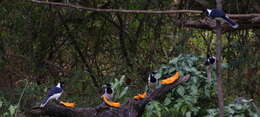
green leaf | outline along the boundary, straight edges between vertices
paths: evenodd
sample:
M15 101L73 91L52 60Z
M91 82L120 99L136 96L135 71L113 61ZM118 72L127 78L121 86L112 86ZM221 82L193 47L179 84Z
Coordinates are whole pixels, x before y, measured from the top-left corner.
M125 87L121 93L120 92L119 98L121 98L127 93L128 89L128 87Z
M10 114L13 115L14 115L17 108L17 106L10 105L8 111L9 109Z
M175 58L171 60L168 62L171 64L176 64L178 60L178 59Z
M0 100L0 109L3 105L3 102L4 101Z
M166 105L166 106L170 104L171 104L171 99L169 97L164 100L164 105Z
M184 96L185 90L183 86L179 86L177 90L177 92L179 95Z
M187 117L191 117L191 112L190 111L186 113L185 116Z
M176 71L176 68L172 67L171 67L168 72L168 73L172 73Z

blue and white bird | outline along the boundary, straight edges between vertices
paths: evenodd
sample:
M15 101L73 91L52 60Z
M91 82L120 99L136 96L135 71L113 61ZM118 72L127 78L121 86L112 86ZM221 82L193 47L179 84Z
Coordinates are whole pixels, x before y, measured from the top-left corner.
M203 13L210 17L211 18L217 20L223 20L230 24L232 27L233 28L238 28L239 25L237 25L239 24L229 18L225 13L224 11L217 9L206 9L202 11L204 12Z
M204 64L205 65L207 66L212 65L216 63L216 57L214 56L210 56L208 53L207 58Z
M155 76L156 74L156 72L151 72L150 74L149 72L148 81L148 88L152 90L152 91L156 89L156 84L157 86L158 81Z
M58 82L60 83L56 83L58 84L52 88L52 89L48 91L48 95L47 96L43 101L40 106L40 107L44 107L49 101L54 99L57 100L59 99L63 92L64 82Z
M111 84L106 84L105 88L104 89L104 94L100 97L105 97L109 100L111 100L113 97L113 89L111 88Z

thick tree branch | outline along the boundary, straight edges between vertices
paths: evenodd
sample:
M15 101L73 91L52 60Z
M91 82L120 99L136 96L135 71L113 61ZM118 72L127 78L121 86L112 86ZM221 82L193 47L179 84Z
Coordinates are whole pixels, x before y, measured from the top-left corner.
M179 19L175 21L175 24L179 26L191 27L192 28L197 28L209 30L214 30L214 29L216 26L216 21L209 18L199 19L195 20L195 19L190 18L188 19ZM254 17L256 18L242 19L236 19L237 23L238 21L239 27L236 29L234 29L226 23L224 23L221 25L222 29L222 32L227 32L236 30L251 29L255 29L260 28L260 17Z
M115 108L109 107L103 104L100 105L93 108L68 108L61 105L53 104L48 104L43 108L36 107L27 112L27 115L31 117L47 116L56 117L141 117L144 111L146 104L148 104L151 100L155 100L158 99L168 93L172 88L177 86L189 80L190 79L190 75L185 75L185 76L181 78L174 83L170 85L165 85L157 89L153 92L146 98L142 100L135 100L131 98L119 108Z
M116 9L106 9L96 8L92 8L76 5L63 3L57 2L50 2L35 0L31 0L30 2L46 5L58 6L63 7L79 9L84 10L98 12L116 13L134 14L171 14L182 13L186 13L199 14L203 12L200 10L167 10L163 11L157 10L134 10ZM254 13L250 14L227 14L229 17L234 18L245 18L256 17L260 17L260 13Z

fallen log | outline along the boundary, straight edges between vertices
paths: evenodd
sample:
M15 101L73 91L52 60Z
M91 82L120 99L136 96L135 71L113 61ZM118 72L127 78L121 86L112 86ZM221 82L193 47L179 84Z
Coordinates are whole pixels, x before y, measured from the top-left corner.
M62 105L54 104L48 104L44 107L42 108L38 107L32 108L28 113L27 111L27 116L34 117L46 116L53 117L141 117L145 109L145 107L150 101L159 99L159 98L164 96L166 94L173 88L189 80L190 79L190 75L189 74L179 79L174 83L169 85L164 85L161 87L153 91L150 95L145 98L141 100L136 100L132 98L129 98L127 102L123 104L120 108L116 108L110 107L104 104L101 104L95 107L91 108L69 108Z

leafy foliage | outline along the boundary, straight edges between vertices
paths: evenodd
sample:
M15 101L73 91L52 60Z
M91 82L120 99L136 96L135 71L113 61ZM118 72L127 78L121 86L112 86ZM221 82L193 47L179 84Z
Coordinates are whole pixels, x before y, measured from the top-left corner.
M146 112L145 116L150 116L155 115L159 117L164 116L166 117L171 116L183 116L187 117L198 116L205 116L209 112L211 113L210 117L217 116L213 113L217 114L216 109L215 112L211 110L205 111L209 108L217 108L214 100L216 95L214 85L215 80L210 81L205 77L206 73L202 70L197 69L200 64L199 58L193 55L187 54L185 55L180 55L177 57L172 59L167 65L163 65L159 70L157 70L161 77L167 74L172 74L179 71L182 75L187 74L191 74L191 79L187 83L177 87L177 88L172 90L169 94L167 94L166 98L161 100L161 103L156 101L157 102L151 102L146 108ZM249 110L249 108L252 108L252 105L233 105L235 104L226 106L227 112L234 113L241 113L245 115L250 115L254 114L255 116L255 111ZM230 108L241 108L234 110L230 110Z
M112 97L116 100L123 100L121 101L125 100L126 97L128 92L128 87L125 87L124 82L125 76L123 76L119 79L121 80L115 79L114 82L111 83L112 87L112 88L114 91L114 97Z
M255 108L254 103L252 100L240 99L242 100L232 102L225 106L225 116L230 117L234 117L232 116L239 117L259 117L260 115L260 113L257 113L257 108ZM218 116L218 109L207 109L208 115L204 116L207 117L214 117Z
M77 9L63 8L35 4L23 1L5 0L1 0L0 6L0 90L4 98L0 112L4 111L10 113L9 108L10 105L17 105L18 101L15 97L19 97L24 88L18 85L20 80L28 79L30 82L19 107L22 111L38 104L51 84L58 80L64 80L68 82L65 94L62 98L73 102L77 102L79 106L94 106L100 103L100 98L99 87L94 87L93 82L90 75L94 75L99 84L112 81L118 82L122 80L113 80L125 75L127 79L131 79L128 84L129 89L126 89L123 83L113 86L117 91L116 100L123 100L127 97L135 95L134 90L142 90L145 83L146 73L162 64L167 63L157 70L160 78L166 74L172 75L177 71L181 72L181 76L189 72L193 78L187 83L175 89L159 102L152 102L149 106L149 115L165 116L170 115L186 116L207 115L206 108L216 108L214 88L214 73L212 73L213 81L207 81L205 76L204 69L201 69L199 58L192 55L182 55L170 60L174 56L184 53L204 54L209 52L214 55L215 41L215 37L213 32L204 30L187 28L174 25L175 15L156 15L134 14L115 14L91 12L86 12ZM238 95L242 95L254 99L259 104L260 94L259 90L260 86L259 72L260 58L259 50L260 40L260 34L259 29L234 31L223 34L223 61L229 63L229 68L224 70L223 79L226 101L229 101ZM119 0L96 0L92 1L75 0L70 3L88 7L101 8L130 9L147 9L154 10L177 9L201 9L201 5L215 7L215 1L199 0L192 1L172 0L168 0L164 1L160 0L133 0L129 1ZM259 0L239 1L233 0L224 1L224 10L229 13L248 13L259 12ZM201 16L190 15L177 15L178 18L189 17L197 18ZM161 109L154 109L155 105ZM61 1L59 0L48 0L51 1ZM130 90L130 86L135 88ZM64 25L68 26L68 30Z
M16 105L11 104L9 101L4 98L5 97L0 96L0 110L1 108L0 115L2 117L15 117L17 111L19 111L19 107L18 104Z
M207 108L213 105L210 100L214 97L215 93L214 92L214 86L213 81L208 81L205 76L205 74L202 70L198 70L197 68L200 64L198 60L199 60L199 58L193 55L187 54L185 55L179 55L178 57L171 59L167 65L163 65L159 70L157 70L160 75L160 76L164 76L166 74L173 74L176 72L180 72L181 76L181 77L186 74L191 74L191 79L186 84L179 86L167 95L162 104L163 104L165 109L164 108L165 113L169 113L165 115L186 116L198 116L203 113L204 108ZM149 110L148 110L145 112L153 112ZM209 100L207 101L205 103L205 100Z

